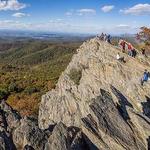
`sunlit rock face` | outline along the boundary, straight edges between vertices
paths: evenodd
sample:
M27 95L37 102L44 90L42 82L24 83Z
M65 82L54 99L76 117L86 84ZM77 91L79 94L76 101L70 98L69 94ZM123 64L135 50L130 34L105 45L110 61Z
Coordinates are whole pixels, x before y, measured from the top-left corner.
M143 74L144 70L150 68L149 58L145 58L139 55L135 58L130 57L126 54L121 52L121 50L116 47L98 39L94 38L82 44L73 57L72 60L60 77L55 89L42 96L39 113L39 126L41 129L45 129L49 127L49 125L55 125L61 121L67 126L75 126L81 129L88 140L87 141L92 148L92 142L97 149L109 149L113 150L124 149L148 149L148 141L150 134L149 106L144 104L149 102L150 92L150 83L145 83L144 86L140 86L140 81ZM126 63L120 62L115 59L118 52L126 59Z

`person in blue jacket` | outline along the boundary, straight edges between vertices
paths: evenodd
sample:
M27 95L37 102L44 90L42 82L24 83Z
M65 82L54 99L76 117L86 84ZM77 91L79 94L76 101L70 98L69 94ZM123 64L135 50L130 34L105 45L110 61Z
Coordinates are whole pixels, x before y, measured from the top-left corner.
M149 72L146 71L148 70L145 70L143 76L141 80L141 84L143 87L144 82L147 82L149 78Z

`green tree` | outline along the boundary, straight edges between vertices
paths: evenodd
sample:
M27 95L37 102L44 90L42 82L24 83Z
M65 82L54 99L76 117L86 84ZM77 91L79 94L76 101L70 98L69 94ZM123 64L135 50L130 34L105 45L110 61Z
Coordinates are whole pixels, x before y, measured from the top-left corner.
M7 90L8 89L0 89L0 100L5 99L8 97L9 93Z

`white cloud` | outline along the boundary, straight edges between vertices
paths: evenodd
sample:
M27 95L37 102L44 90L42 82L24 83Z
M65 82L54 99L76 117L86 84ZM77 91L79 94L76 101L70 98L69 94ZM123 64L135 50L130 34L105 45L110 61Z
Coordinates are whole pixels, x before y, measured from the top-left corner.
M106 13L112 11L113 10L115 6L113 5L105 5L107 6L103 6L101 9L102 11Z
M19 10L24 8L28 6L27 5L23 3L21 3L17 0L0 0L0 11L14 10Z
M14 29L38 31L46 31L57 32L76 33L100 33L102 32L112 34L116 34L133 33L137 33L139 28L135 26L131 26L124 24L115 25L110 27L102 27L98 25L92 25L86 24L78 25L78 23L71 23L64 21L66 20L58 19L52 19L47 22L39 22L38 24L36 23L29 23L20 21L10 20L1 20L0 23L0 29L8 29L12 30Z
M115 27L119 28L130 28L130 26L126 24L120 24Z
M60 19L54 19L56 20L52 19L50 20L48 22L49 25L58 26L65 25L66 23L64 20L59 18Z
M80 15L95 14L96 14L96 10L92 9L79 9L81 10L77 10L77 14Z
M129 34L133 34L138 33L140 27L134 26L135 25L122 24L118 24L120 25L112 26L113 27L109 29L110 32L116 34L125 34L125 33Z
M69 11L65 13L65 15L71 17L69 16L76 15L80 16L87 15L95 15L96 14L96 10L94 9L83 8L83 9L76 10L72 9Z
M74 14L71 12L66 12L65 15L68 16L72 16Z
M21 30L27 30L40 31L44 31L59 32L63 32L70 33L68 32L85 33L91 33L96 31L94 30L100 31L96 28L98 27L95 27L87 25L83 25L73 24L66 22L62 20L57 19L55 20L49 20L49 22L43 22L36 24L38 23L26 23L21 21L9 20L1 20L0 23L0 29L8 29L12 30L16 29Z
M138 4L130 8L122 10L119 10L125 14L139 15L141 15L150 14L150 4Z
M11 20L1 20L0 23L0 29L28 29L30 24L17 21Z
M19 12L15 13L11 16L15 17L20 18L28 16L30 16L30 14L23 13Z

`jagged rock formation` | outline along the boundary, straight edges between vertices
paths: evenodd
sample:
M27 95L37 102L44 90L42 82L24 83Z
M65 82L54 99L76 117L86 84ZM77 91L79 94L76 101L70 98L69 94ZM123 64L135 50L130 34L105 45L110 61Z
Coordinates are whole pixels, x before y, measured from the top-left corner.
M96 39L92 39L82 44L77 51L69 65L62 75L60 77L56 89L52 90L42 97L39 114L39 127L42 129L47 129L50 125L54 125L62 121L67 126L75 126L81 129L84 135L84 139L88 145L89 149L100 149L104 150L108 149L115 150L121 150L125 149L132 150L144 150L148 149L148 141L150 134L150 121L149 116L150 108L144 103L147 103L150 96L150 84L148 83L142 87L140 84L140 79L143 73L144 69L148 69L150 67L149 58L144 58L140 55L136 58L127 57L127 54L121 54L126 58L126 63L121 63L115 59L116 55L121 50L105 42ZM70 148L64 147L65 150Z
M61 122L57 124L54 126L49 126L49 128L45 130L43 130L38 127L38 123L36 119L32 118L23 118L8 105L3 101L2 101L0 105L0 150L66 150L71 149L76 150L89 149L82 132L79 128L73 127L69 127L69 128L62 123Z
M129 57L125 54L121 54L126 58L126 63L121 63L115 59L116 55L120 50L115 47L97 39L93 39L86 42L80 47L67 68L61 76L55 89L43 96L40 107L38 120L31 118L23 118L15 111L3 101L0 104L0 150L150 150L150 102L150 84L146 83L143 87L140 84L140 78L144 70L150 68L149 58L144 58L139 55L136 59Z

